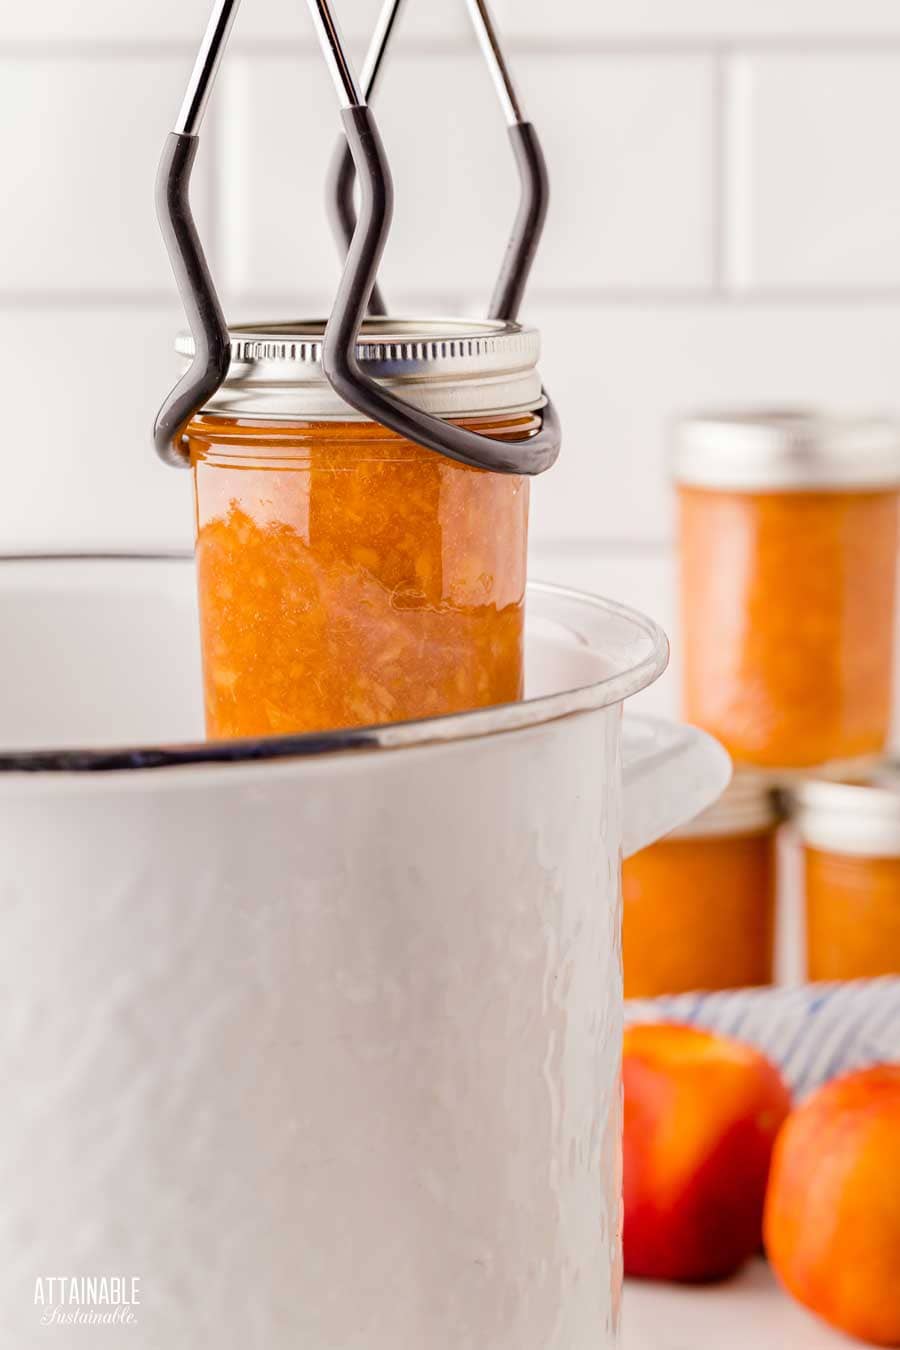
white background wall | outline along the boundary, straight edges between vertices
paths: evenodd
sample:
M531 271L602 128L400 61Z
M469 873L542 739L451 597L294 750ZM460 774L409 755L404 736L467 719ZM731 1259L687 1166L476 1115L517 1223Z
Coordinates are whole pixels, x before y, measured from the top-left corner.
M669 425L677 411L706 403L809 401L853 409L894 409L900 345L900 3L891 0L494 0L526 106L543 135L555 200L525 313L545 332L544 372L566 420L565 458L534 490L534 571L624 598L671 624L671 502L664 469ZM158 464L149 445L152 416L175 371L169 340L183 321L153 215L152 190L158 153L176 113L208 12L208 0L49 0L29 5L0 0L0 360L5 460L0 497L0 550L190 544L189 479ZM338 268L322 210L323 173L338 127L336 105L302 0L244 0L203 141L194 199L231 318L320 314L328 309ZM515 206L515 176L492 87L471 39L462 0L409 0L402 35L379 96L378 111L397 184L397 218L383 277L395 310L478 313L489 293ZM379 0L334 0L337 11L360 52Z

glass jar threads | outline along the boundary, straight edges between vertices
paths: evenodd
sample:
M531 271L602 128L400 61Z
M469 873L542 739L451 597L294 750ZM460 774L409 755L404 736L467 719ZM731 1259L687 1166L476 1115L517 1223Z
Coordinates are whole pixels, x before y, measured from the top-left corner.
M812 980L837 980L900 974L900 789L873 780L843 781L807 780L793 792L793 815L802 850L805 893L807 976Z
M900 431L891 420L851 420L790 412L766 414L708 414L686 420L679 429L675 460L678 495L685 716L718 737L738 761L764 766L802 767L873 754L884 749L890 724L900 473Z
M775 832L781 816L769 782L759 774L738 772L723 797L690 825L624 862L623 869L623 955L626 998L769 984L772 980L775 913Z
M334 394L321 369L321 322L234 329L230 377L188 429L196 502L196 541L207 729L213 739L307 732L420 718L515 700L522 694L524 601L529 493L526 478L474 469L424 449L355 413ZM538 333L512 323L369 319L357 345L362 369L419 408L511 442L527 439L539 425Z

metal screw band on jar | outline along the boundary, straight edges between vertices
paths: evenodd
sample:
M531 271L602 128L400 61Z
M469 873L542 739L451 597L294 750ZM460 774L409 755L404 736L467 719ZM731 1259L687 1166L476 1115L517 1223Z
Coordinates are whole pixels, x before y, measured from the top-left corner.
M805 491L878 488L900 484L900 423L888 416L848 417L801 409L705 412L684 418L677 427L673 460L674 479L681 485L736 492Z
M515 323L462 319L401 319L370 317L363 325L356 351L361 369L385 388L400 393L411 406L439 417L460 419L478 416L513 415L541 410L545 403L537 364L541 348L538 330ZM289 323L246 324L230 329L232 352L229 373L222 387L208 400L203 412L246 418L352 422L367 420L334 392L322 369L322 345L325 321L305 319ZM190 361L194 354L194 338L185 333L178 338L175 350Z
M818 778L807 779L787 794L792 817L802 843L812 848L859 857L900 857L900 778L893 782L885 776L873 776L865 779L834 781Z

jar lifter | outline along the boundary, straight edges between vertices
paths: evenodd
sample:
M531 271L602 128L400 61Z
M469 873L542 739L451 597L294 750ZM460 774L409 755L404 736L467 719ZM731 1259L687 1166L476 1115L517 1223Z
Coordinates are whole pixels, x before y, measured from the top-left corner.
M308 0L317 35L338 93L344 132L328 173L329 213L338 244L347 252L334 306L322 340L322 369L333 390L351 407L409 440L462 463L499 473L536 475L551 467L559 453L561 437L559 418L545 390L541 429L522 441L496 439L415 409L365 374L358 363L357 342L366 312L384 314L384 302L375 279L390 229L393 209L393 179L369 103L403 0L385 0L359 85L340 37L328 0ZM164 238L195 343L192 364L163 404L153 429L156 449L165 462L181 468L190 464L185 428L225 382L231 361L230 335L190 208L189 191L201 123L240 0L217 0L176 126L167 139L157 181L157 209ZM515 322L544 224L549 199L545 161L533 125L524 119L485 0L466 0L505 112L520 179L519 209L491 304L490 319ZM357 220L353 204L354 178L360 181L360 208Z

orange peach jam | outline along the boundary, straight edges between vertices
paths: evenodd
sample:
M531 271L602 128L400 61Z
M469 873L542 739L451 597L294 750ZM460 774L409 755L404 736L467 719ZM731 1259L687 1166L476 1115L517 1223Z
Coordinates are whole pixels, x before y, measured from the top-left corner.
M807 847L804 851L807 939L807 976L812 980L842 980L884 975L900 975L900 857L860 857Z
M772 979L775 885L773 834L769 831L741 836L662 840L623 864L624 927L623 940L625 995L630 998L768 984Z
M884 747L890 724L898 517L896 491L728 492L682 486L679 490L685 717L715 734L738 760L765 766L806 766L878 752Z
M772 981L775 903L775 832L779 817L768 783L751 774L737 774L719 802L674 835L643 850L623 863L623 948L625 995L630 998L768 984Z
M203 414L188 429L195 486L197 559L207 730L211 738L247 737L351 727L425 717L515 700L522 695L524 602L529 489L526 479L473 469L416 446L376 424L359 421L267 422ZM514 440L529 434L540 424L534 414L466 419L466 425Z

